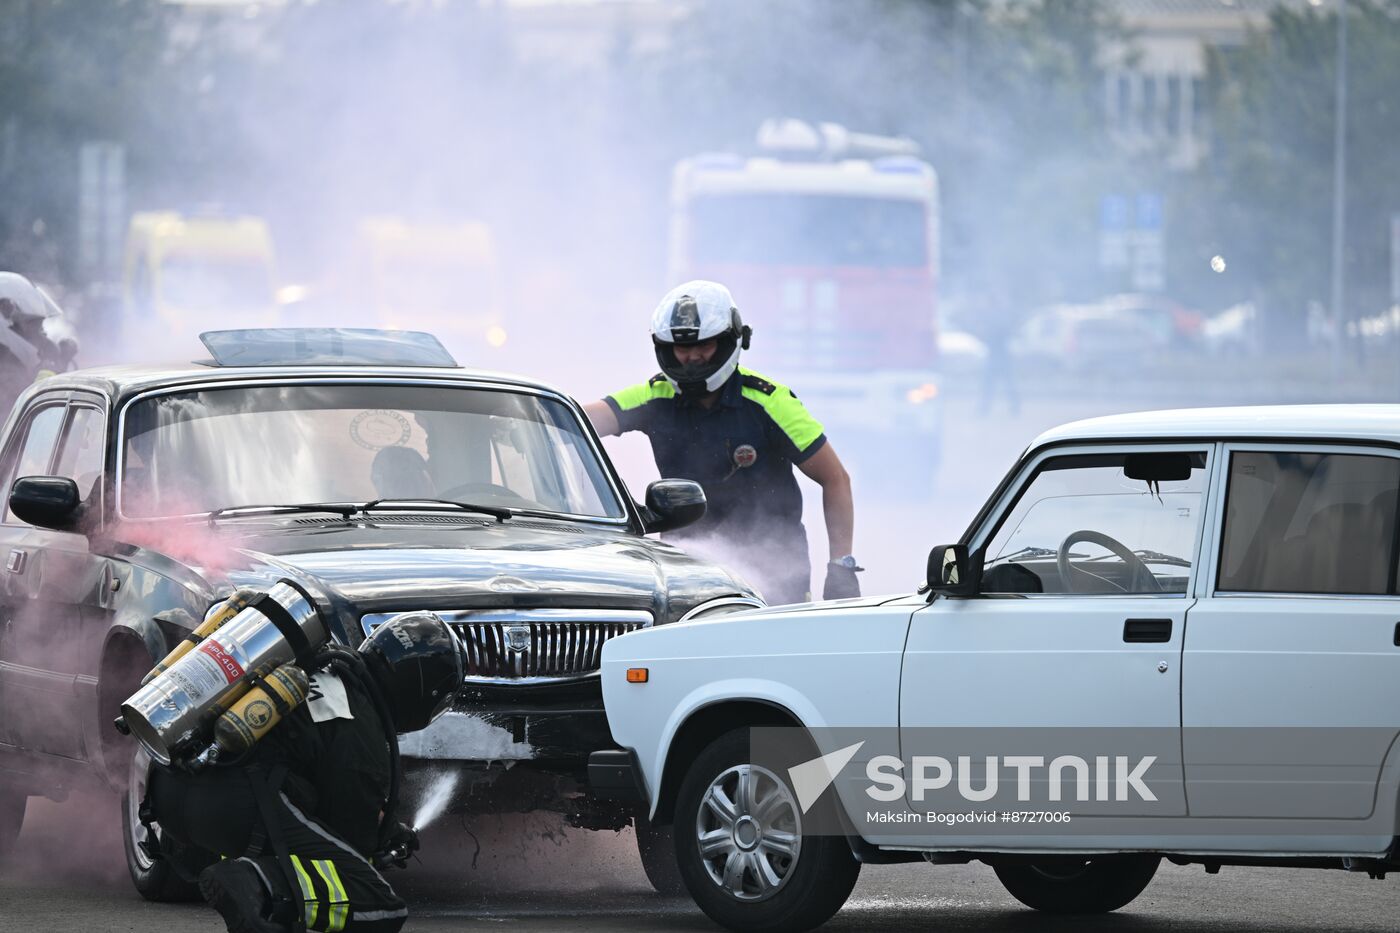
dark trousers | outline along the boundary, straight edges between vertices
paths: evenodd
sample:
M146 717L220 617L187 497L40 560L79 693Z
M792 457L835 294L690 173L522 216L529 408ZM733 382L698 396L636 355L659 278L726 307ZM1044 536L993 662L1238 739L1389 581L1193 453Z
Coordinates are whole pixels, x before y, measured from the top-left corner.
M268 892L270 905L288 906L304 923L306 929L328 933L396 933L406 921L407 907L381 875L365 857L290 800L284 788L268 788L275 827L266 827L254 790L253 780L266 780L266 775L241 769L215 770L194 776L157 767L152 774L148 798L153 818L160 825L164 852L171 853L184 846L252 863ZM277 857L273 841L274 829L289 855L289 865ZM178 846L163 845L167 837Z

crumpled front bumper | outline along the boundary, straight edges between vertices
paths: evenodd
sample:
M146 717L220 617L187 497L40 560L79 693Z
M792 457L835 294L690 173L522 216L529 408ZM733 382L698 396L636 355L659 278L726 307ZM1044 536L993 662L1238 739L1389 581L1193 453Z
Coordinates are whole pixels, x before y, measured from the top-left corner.
M467 686L449 711L425 729L400 736L400 750L403 758L466 762L517 762L532 761L583 774L590 754L599 749L615 748L608 726L599 684L595 678L566 684L517 686L503 685Z

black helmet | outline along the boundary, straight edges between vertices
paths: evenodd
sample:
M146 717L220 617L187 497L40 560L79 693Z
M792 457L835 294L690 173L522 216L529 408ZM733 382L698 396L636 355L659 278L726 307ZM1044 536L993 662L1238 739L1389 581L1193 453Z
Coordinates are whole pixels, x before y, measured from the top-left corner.
M380 625L361 645L359 650L384 694L394 720L395 732L406 733L424 728L446 709L461 687L465 671L463 645L453 630L434 613L423 611L399 615Z

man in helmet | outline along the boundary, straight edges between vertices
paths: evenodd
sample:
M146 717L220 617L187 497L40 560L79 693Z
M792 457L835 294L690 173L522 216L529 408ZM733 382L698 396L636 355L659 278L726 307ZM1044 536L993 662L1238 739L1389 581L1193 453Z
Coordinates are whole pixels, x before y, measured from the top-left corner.
M829 554L823 598L858 597L857 562L852 555L853 507L849 476L820 425L787 387L739 366L740 353L750 345L751 329L744 325L728 289L715 282L693 281L674 288L661 300L652 317L652 337L661 372L647 380L584 407L601 436L640 430L648 435L661 476L693 479L704 488L708 509L701 521L669 537L736 569L756 586L771 605L808 600L812 577L802 520L802 496L792 469L794 465L822 487Z
M464 650L452 629L431 613L411 613L382 624L355 653L342 647L325 647L317 656L309 699L279 722L242 760L196 772L154 767L142 821L160 826L159 852L187 882L197 876L201 894L222 915L230 933L289 933L295 931L394 933L406 922L407 908L378 870L389 864L402 864L417 846L416 831L394 820L398 780L397 734L424 728L448 706L462 684Z
M28 279L16 273L0 272L0 421L7 414L15 399L35 379L72 368L78 350L76 335L56 305Z

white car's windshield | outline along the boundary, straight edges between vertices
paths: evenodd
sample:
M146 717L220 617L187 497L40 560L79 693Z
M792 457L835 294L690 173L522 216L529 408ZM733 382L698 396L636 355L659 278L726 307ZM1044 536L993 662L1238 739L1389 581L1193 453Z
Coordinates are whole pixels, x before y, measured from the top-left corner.
M188 514L255 505L441 499L498 507L614 519L627 515L573 412L557 400L517 392L461 386L366 385L335 384L227 387L152 397L133 405L125 418L121 480L122 514L140 518Z

